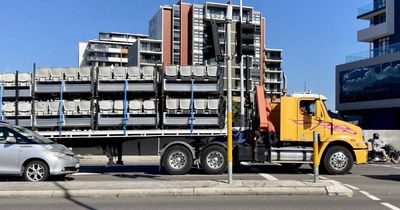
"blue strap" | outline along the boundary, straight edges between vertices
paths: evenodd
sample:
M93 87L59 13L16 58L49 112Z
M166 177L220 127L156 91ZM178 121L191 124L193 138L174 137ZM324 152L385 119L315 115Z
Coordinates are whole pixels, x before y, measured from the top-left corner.
M190 86L191 95L190 108L191 116L189 121L190 125L190 134L193 135L193 130L195 117L194 116L194 79L191 79L191 88Z
M59 137L61 138L62 133L63 117L63 113L62 109L63 105L63 93L65 84L64 80L61 81L60 94L59 111L59 118L58 122L59 130Z
M3 121L3 113L2 115L3 107L3 96L4 88L1 84L0 89L0 121Z
M124 92L123 109L123 123L124 135L126 136L127 129L126 124L128 116L127 115L127 97L128 83L127 79L125 79L124 86Z

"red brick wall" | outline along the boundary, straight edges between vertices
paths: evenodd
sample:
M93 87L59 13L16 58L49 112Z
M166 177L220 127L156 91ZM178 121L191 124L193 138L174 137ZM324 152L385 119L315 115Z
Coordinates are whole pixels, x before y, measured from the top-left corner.
M172 10L170 9L164 8L163 11L163 61L164 65L170 65L172 62Z
M180 62L181 60L181 65L187 65L191 64L190 60L191 50L190 37L192 35L191 28L191 22L189 16L190 18L191 5L189 5L181 3L180 5L181 11L181 50L180 48L181 57Z

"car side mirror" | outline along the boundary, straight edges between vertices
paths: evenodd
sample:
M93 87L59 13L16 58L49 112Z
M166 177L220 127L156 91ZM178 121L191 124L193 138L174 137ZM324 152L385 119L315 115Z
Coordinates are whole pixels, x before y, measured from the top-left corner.
M15 137L7 137L6 139L6 143L9 144L16 144L17 142Z

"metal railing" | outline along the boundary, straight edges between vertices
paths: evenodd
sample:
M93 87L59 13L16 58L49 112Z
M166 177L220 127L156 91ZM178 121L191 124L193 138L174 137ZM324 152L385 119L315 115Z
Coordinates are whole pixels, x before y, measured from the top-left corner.
M354 62L371 58L376 57L392 54L396 53L400 53L400 43L395 44L391 45L390 45L379 48L377 48L370 50L357 53L346 56L346 63L350 63Z
M386 6L386 0L378 0L373 3L366 5L358 9L358 16L361 16L368 13L385 8Z

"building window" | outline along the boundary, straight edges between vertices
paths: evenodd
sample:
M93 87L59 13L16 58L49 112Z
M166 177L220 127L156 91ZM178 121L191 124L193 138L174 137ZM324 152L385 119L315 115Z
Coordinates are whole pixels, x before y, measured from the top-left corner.
M387 22L386 21L386 13L384 13L379 15L378 15L374 17L372 23L371 21L371 25L377 25L383 23Z
M374 54L374 56L380 56L390 53L386 51L390 50L389 49L389 44L390 38L388 37L383 37L385 38L381 38L375 41Z

